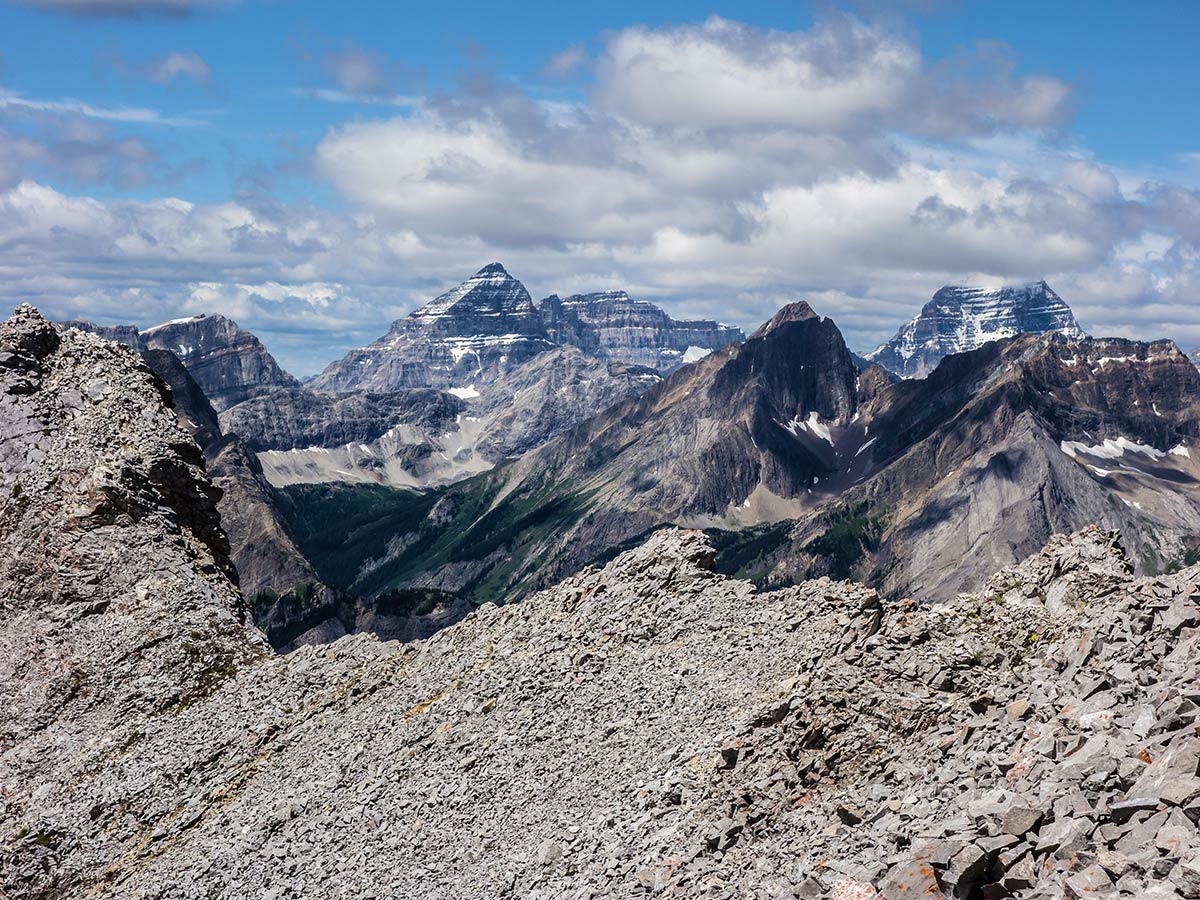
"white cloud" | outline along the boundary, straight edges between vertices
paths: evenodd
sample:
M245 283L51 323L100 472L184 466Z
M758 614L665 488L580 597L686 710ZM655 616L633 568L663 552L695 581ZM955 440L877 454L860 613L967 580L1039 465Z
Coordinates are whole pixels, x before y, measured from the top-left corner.
M613 35L599 61L597 94L601 107L619 116L650 125L689 128L785 127L827 133L845 133L882 127L941 137L991 133L1004 128L1029 128L1060 124L1069 116L1072 93L1067 85L1049 77L1014 77L1011 62L996 44L983 44L967 59L927 66L916 46L903 37L851 16L830 16L806 32L765 31L714 16L701 25L654 29L630 28Z
M150 79L158 83L169 83L180 77L190 78L194 83L203 86L211 85L212 78L211 68L200 56L193 52L172 51L150 63L148 69Z
M156 124L179 126L197 126L205 123L192 117L171 117L151 109L138 107L100 107L76 99L42 100L26 98L17 93L0 88L0 110L10 109L30 112L74 115L88 118L121 123Z

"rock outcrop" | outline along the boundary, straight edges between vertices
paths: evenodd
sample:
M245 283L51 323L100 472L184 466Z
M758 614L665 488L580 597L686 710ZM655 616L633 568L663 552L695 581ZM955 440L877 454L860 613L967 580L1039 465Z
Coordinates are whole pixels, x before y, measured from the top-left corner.
M891 340L864 357L903 377L923 377L934 370L942 359L949 355L975 349L990 341L1007 338L1023 333L1041 334L1056 331L1072 338L1083 337L1083 332L1066 303L1043 281L1025 285L990 288L975 288L948 286L941 288L913 319L904 325Z
M75 319L58 323L63 328L73 328L97 335L111 341L125 345L140 352L147 349L141 334L136 326L127 324L111 326L98 325L86 320Z
M53 897L60 889L54 878L66 835L54 830L21 830L17 810L53 809L61 762L88 754L122 753L114 734L130 737L129 722L164 717L202 698L270 648L248 623L216 507L218 493L205 478L200 450L172 413L164 385L132 350L78 330L58 331L31 307L21 306L0 328L0 620L0 782L3 786L4 873L0 893Z
M466 600L423 591L393 592L370 601L325 585L299 547L279 507L278 497L252 448L233 430L222 428L222 419L230 425L248 427L252 434L272 436L272 427L297 441L317 440L331 428L360 429L337 433L367 436L402 419L432 430L446 427L447 419L461 411L461 400L429 390L382 396L358 395L332 399L287 386L228 408L220 418L181 360L170 350L142 349L141 358L163 382L178 421L199 445L207 472L217 490L217 511L229 544L229 556L254 621L275 648L290 649L305 643L329 641L348 633L369 630L388 638L422 638L465 615L472 607ZM113 340L139 335L132 327L107 328L76 321L61 324ZM141 340L120 341L134 347L143 346Z

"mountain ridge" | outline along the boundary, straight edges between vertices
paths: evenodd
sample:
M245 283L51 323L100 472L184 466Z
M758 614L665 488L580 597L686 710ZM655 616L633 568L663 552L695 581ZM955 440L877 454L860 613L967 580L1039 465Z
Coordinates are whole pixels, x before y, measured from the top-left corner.
M314 390L334 393L357 389L388 390L404 387L425 387L474 392L539 353L569 345L614 361L671 371L681 363L689 346L709 351L744 336L740 329L705 321L677 321L649 301L635 300L622 290L575 295L564 299L552 294L536 306L525 287L498 263L493 262L456 286L392 323L387 333L369 345L350 351L308 383Z
M1096 522L1122 528L1135 547L1138 570L1155 571L1185 557L1200 540L1200 471L1192 454L1200 434L1200 375L1172 343L1023 335L946 357L930 377L893 383L881 366L860 373L833 322L800 305L786 308L749 339L682 368L656 387L579 425L527 454L439 496L437 518L400 533L406 548L369 572L369 585L416 585L477 592L476 599L538 586L666 523L739 531L733 545L759 540L755 527L780 524L759 553L754 576L777 586L832 571L860 577L895 596L924 586L927 599L942 599L1023 556L1053 533ZM974 533L992 534L985 552L959 542ZM1147 457L1136 462L1118 458L1127 452Z

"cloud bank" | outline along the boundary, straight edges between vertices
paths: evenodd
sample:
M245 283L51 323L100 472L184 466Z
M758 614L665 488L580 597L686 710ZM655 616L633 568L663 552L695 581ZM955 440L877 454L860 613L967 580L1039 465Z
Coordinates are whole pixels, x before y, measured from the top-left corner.
M1071 85L1045 76L1019 75L1007 48L984 43L951 60L930 60L905 34L868 19L836 15L800 32L767 31L717 18L688 26L626 29L608 36L594 61L575 47L543 73L558 78L590 66L587 97L567 103L492 77L466 78L458 90L419 98L397 113L358 119L331 130L312 150L312 173L335 188L345 208L328 210L276 203L262 197L221 204L98 202L51 189L19 174L45 150L15 138L0 159L0 243L5 252L3 299L39 298L53 313L150 322L191 311L223 311L284 347L283 360L303 373L384 330L388 321L491 259L501 259L536 294L622 286L684 315L709 315L751 327L797 296L836 318L853 346L865 350L886 337L943 283L1048 279L1094 333L1161 336L1200 346L1200 193L1110 169L1070 142L1069 126L1077 95ZM323 62L341 97L389 96L393 88L379 59L348 50Z

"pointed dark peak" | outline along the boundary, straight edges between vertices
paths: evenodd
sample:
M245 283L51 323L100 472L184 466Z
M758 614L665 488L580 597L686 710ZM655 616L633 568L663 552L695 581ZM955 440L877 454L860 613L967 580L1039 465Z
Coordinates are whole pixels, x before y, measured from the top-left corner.
M761 326L751 337L751 339L764 337L776 329L786 324L821 318L806 301L797 301L783 307L768 321Z
M476 273L474 277L502 276L511 277L502 264L498 262L494 262L485 266Z

